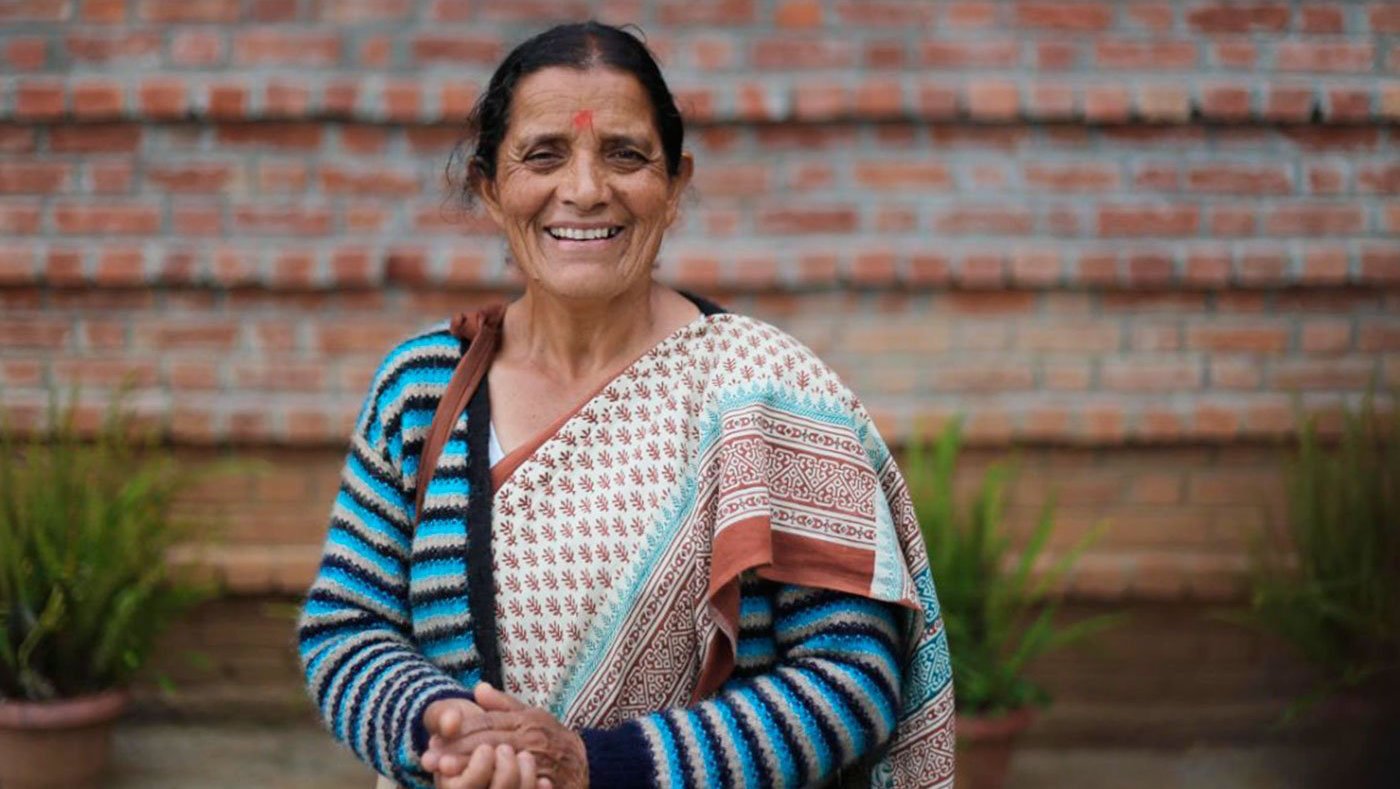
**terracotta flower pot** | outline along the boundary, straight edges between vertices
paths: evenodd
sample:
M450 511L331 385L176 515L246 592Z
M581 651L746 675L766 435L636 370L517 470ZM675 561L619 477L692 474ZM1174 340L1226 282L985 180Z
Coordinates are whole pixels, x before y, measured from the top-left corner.
M21 702L0 700L0 787L7 789L55 789L60 786L81 789L98 786L110 752L112 725L126 707L129 697L125 690L110 690L93 695L50 702Z
M1032 708L1023 708L999 715L985 716L958 714L956 722L957 752L955 766L955 785L962 789L1001 789L1005 782L1016 739L1034 722L1035 714Z

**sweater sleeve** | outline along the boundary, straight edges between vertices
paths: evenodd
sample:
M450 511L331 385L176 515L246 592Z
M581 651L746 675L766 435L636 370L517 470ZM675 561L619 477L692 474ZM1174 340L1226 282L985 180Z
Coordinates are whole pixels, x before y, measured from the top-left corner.
M420 719L430 702L447 697L471 698L468 690L422 656L412 636L409 607L409 568L413 503L404 476L375 417L378 409L368 404L359 418L333 507L321 563L303 609L298 628L299 650L308 689L329 731L373 769L407 787L432 787L431 776L419 767L417 759L428 738Z
M687 708L666 710L636 718L610 729L592 729L581 732L588 753L591 784L620 787L667 786L784 787L816 784L877 748L890 737L897 722L900 679L898 615L893 605L849 594L790 585L748 585L741 601L741 629L734 677L714 697Z

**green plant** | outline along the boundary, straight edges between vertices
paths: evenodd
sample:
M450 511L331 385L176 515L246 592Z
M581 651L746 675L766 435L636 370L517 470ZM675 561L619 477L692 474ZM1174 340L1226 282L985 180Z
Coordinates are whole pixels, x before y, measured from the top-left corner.
M1283 639L1324 675L1318 688L1289 706L1284 718L1290 721L1320 699L1344 689L1359 687L1400 673L1400 415L1377 413L1372 395L1368 393L1358 414L1344 409L1341 433L1335 447L1320 442L1315 417L1301 417L1298 444L1286 463L1287 523L1258 540L1251 569L1249 610L1239 618Z
M193 523L172 517L173 498L193 480L192 474L150 440L139 436L118 397L93 441L84 441L76 425L76 394L65 409L51 398L48 427L21 441L0 416L0 697L39 701L75 696L120 685L147 660L156 638L178 615L208 594L204 588L175 578L167 567L166 550L195 536Z
M1015 473L1004 463L988 468L974 496L965 508L955 499L954 472L961 439L961 420L951 420L932 445L913 443L905 465L910 491L927 546L949 640L958 711L965 713L993 714L1049 702L1045 690L1025 676L1032 659L1104 630L1122 618L1118 615L1096 616L1063 626L1056 623L1060 603L1049 594L1101 531L1095 528L1042 572L1036 570L1054 528L1054 497L1047 501L1018 556L1004 521L1006 490Z

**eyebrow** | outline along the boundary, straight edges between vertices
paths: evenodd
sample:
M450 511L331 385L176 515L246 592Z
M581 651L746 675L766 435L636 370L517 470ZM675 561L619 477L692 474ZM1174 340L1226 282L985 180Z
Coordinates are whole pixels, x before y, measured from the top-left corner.
M652 146L647 138L621 134L602 134L602 140L606 146L628 146L648 151ZM519 147L524 148L530 148L538 145L562 143L568 139L567 135L550 132L527 137L522 140Z

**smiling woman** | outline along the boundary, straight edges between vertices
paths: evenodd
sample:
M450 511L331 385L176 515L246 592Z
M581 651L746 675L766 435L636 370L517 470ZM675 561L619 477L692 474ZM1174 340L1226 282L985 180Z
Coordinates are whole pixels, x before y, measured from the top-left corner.
M836 779L875 786L941 786L952 782L952 704L947 646L926 556L901 475L861 403L811 351L777 329L654 282L654 263L694 169L674 101L645 45L621 29L588 22L555 28L517 47L498 68L474 113L475 148L463 175L467 202L482 204L503 233L526 284L520 298L428 329L391 350L377 374L355 427L317 579L309 592L298 633L308 686L330 730L392 784L418 787L819 786Z

